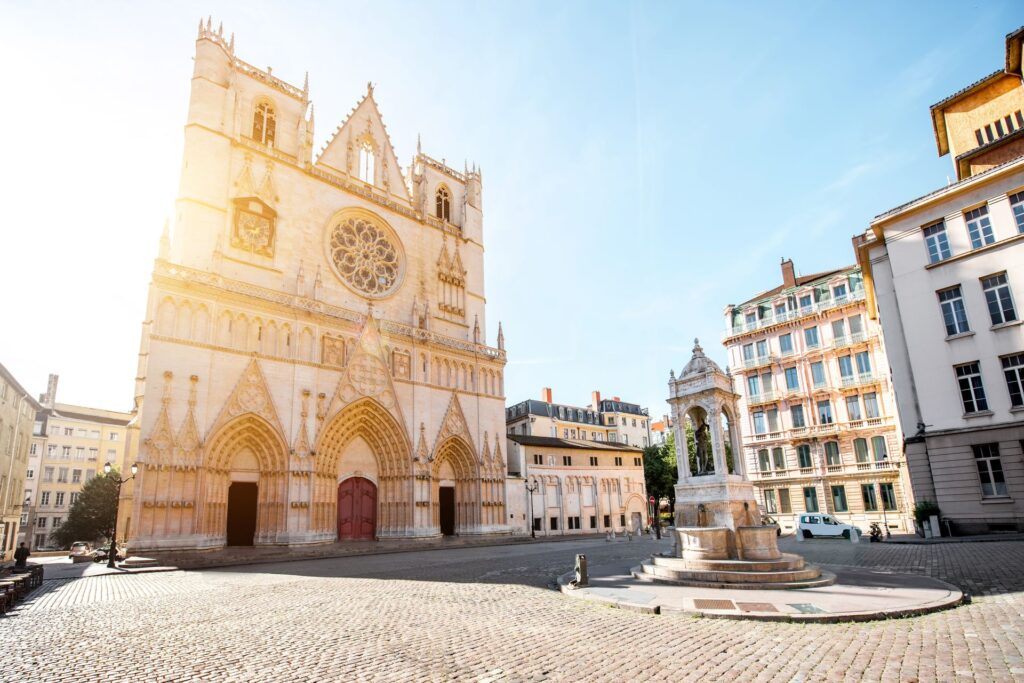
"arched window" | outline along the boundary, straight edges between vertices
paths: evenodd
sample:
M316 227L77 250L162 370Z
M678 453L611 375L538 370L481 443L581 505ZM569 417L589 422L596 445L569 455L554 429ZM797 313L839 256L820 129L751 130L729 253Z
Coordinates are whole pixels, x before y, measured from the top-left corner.
M450 212L451 195L448 189L442 185L437 189L435 198L436 216L440 219L449 222L451 217Z
M272 106L265 102L261 102L256 108L254 115L252 136L254 140L268 146L273 146L274 144L276 129L276 115Z
M359 155L359 178L364 182L370 184L374 184L375 176L375 160L374 151L369 142L365 142L360 146Z

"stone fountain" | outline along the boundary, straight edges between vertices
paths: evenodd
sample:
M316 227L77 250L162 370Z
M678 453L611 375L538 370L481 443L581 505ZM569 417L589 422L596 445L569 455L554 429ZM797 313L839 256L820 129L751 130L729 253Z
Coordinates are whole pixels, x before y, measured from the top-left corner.
M747 479L743 454L738 448L736 396L732 388L732 377L704 354L696 339L692 357L677 379L672 372L669 384L678 466L676 492L674 552L672 556L656 555L633 571L636 578L695 586L762 589L767 588L797 588L828 585L835 581L834 575L807 564L800 555L781 553L777 546L778 526L763 524L752 484Z

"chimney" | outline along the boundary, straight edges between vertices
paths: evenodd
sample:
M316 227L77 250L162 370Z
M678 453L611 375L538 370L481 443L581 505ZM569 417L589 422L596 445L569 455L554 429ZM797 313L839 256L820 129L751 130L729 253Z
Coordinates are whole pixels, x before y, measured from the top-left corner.
M796 285L795 274L793 263L791 259L783 259L781 262L781 267L783 279L783 286L786 288L791 288Z
M601 395L599 391L592 391L592 401L591 405L593 411L598 412L600 411L600 407Z
M43 407L49 409L53 409L55 404L56 395L59 376L51 373L48 378L47 389L46 393L41 397L42 399L40 402Z
M542 388L541 399L544 402L549 403L553 403L552 396L552 389L549 387Z
M617 402L621 402L621 401L620 397L616 396L613 396L613 401Z

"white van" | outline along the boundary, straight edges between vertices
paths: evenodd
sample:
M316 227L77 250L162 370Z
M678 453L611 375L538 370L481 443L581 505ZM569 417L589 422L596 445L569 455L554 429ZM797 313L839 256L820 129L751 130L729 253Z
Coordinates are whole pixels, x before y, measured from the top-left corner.
M859 535L863 535L863 531L853 525L842 523L831 516L826 514L809 513L800 515L798 528L798 532L803 534L803 538L820 537L837 537L850 538L851 531L855 529Z

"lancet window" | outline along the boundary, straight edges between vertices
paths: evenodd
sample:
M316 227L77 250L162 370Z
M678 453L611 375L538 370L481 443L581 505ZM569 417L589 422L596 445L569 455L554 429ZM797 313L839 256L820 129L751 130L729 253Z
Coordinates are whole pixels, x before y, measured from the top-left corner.
M437 218L447 222L451 222L450 204L451 206L451 194L447 187L442 185L437 189L435 197L435 206Z
M274 146L276 130L276 115L274 109L269 103L261 102L256 107L254 115L252 137L256 141L268 146Z
M375 156L373 148L369 142L365 142L360 146L359 153L359 178L364 182L370 184L374 184L375 174Z

